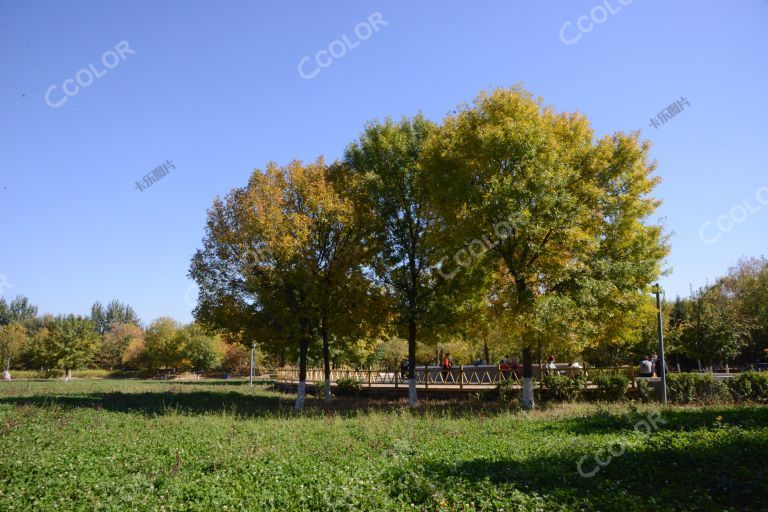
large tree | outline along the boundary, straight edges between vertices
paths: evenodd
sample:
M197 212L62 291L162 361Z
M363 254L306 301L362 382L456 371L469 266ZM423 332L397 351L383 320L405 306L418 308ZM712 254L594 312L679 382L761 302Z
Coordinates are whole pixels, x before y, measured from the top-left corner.
M267 348L285 346L299 349L299 385L295 409L303 408L308 350L311 344L318 340L322 343L326 376L326 398L330 389L330 342L356 334L370 317L366 312L376 296L363 272L368 246L365 242L367 215L357 207L351 195L341 194L344 187L355 188L354 178L339 165L328 166L321 159L307 166L295 161L284 168L271 163L264 172L256 170L245 188L233 190L224 200L217 199L209 213L204 246L193 258L190 274L201 287L195 315L201 322L234 332L246 329L270 342Z
M409 406L417 406L416 379L415 372L417 339L426 333L427 323L436 319L440 301L436 300L435 289L441 279L434 267L444 254L431 232L436 228L434 216L428 207L430 189L423 180L420 158L425 142L436 126L419 115L412 119L404 119L399 122L370 123L359 139L346 150L345 162L354 172L363 178L363 190L375 219L375 238L376 248L373 267L379 282L389 293L400 335L408 341L408 370Z
M461 107L457 113L447 117L425 151L424 164L442 221L454 228L449 232L467 241L492 232L503 221L507 229L480 263L500 266L504 305L517 326L513 333L523 353L523 406L533 408L533 351L543 341L542 320L557 316L559 311L569 311L573 332L599 318L599 309L622 299L628 294L645 290L660 274L660 263L668 250L661 226L648 223L659 202L648 196L658 182L648 158L648 144L639 141L637 134L618 133L597 140L585 116L577 113L558 113L518 87L482 93L471 106Z

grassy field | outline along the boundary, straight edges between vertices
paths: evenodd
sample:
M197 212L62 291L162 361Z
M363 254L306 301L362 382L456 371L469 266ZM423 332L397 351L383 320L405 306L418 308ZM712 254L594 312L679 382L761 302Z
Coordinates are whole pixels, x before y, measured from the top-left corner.
M305 414L293 415L291 397L229 381L190 383L135 381L75 381L0 382L0 510L308 510L586 510L768 510L768 407L669 408L660 412L659 428L635 428L650 412L627 404L608 406L555 406L531 414L476 402L454 405L433 403L411 413L401 404L341 401L330 409L310 398Z

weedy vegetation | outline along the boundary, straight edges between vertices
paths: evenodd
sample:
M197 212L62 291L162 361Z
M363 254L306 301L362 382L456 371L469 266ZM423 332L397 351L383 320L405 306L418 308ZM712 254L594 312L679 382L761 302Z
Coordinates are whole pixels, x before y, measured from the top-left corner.
M330 406L309 396L304 413L294 414L292 397L235 381L174 382L73 380L0 383L0 510L217 510L331 511L337 510L511 511L764 510L768 491L768 468L762 455L768 451L768 408L760 404L722 405L701 407L677 406L659 410L660 429L647 432L632 428L654 410L654 405L628 402L601 405L560 403L529 413L513 405L475 401L447 403L425 401L413 412L404 403L377 401L360 397L337 397ZM576 464L586 456L602 457L619 442L626 450L589 479L579 475Z

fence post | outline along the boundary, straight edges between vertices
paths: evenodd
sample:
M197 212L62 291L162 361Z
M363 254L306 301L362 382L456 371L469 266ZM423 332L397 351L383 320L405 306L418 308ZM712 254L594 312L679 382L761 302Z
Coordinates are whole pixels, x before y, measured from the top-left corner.
M464 367L462 364L460 367L460 381L459 386L460 384L460 389L463 389L464 379Z
M394 384L396 390L398 387L398 382L399 372L397 369L394 374Z
M371 374L372 372L369 368L368 373L368 387L371 388Z
M424 375L425 389L428 389L429 381L429 370L428 365L425 365L424 370Z

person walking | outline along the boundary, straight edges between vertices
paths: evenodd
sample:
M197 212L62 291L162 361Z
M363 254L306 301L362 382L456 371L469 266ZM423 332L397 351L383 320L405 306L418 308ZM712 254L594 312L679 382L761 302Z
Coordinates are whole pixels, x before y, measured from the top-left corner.
M443 382L447 384L447 379L451 369L453 366L453 361L450 355L450 353L446 353L444 357L442 362L442 366Z

